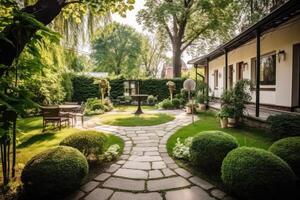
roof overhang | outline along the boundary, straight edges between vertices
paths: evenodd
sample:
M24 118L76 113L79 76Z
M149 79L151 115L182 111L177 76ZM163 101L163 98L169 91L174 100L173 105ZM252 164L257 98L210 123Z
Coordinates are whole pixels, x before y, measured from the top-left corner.
M259 21L250 27L228 42L222 45L212 52L206 55L189 61L188 64L192 64L196 66L199 65L203 65L207 64L207 60L211 60L216 58L225 54L225 51L229 52L230 51L237 48L253 39L255 39L258 31L263 35L265 33L269 30L277 27L295 17L300 15L300 0L291 0L281 6Z

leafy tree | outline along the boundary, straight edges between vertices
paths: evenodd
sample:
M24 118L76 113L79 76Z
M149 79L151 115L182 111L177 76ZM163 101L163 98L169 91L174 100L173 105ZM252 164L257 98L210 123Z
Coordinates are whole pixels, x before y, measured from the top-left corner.
M139 60L141 48L141 43L140 36L134 29L129 26L116 23L112 23L103 28L99 33L97 39L94 40L93 45L93 51L92 56L96 62L96 71L103 71L111 73L115 75L121 75L119 74L129 75L140 69L140 64Z
M157 77L159 71L159 67L166 58L166 49L165 44L160 41L156 38L151 38L147 36L143 36L145 37L142 37L141 59L143 69L146 77Z
M17 58L23 50L28 42L35 36L38 30L46 28L43 26L50 24L61 12L65 8L67 11L68 6L72 6L76 4L83 6L76 10L68 13L73 15L72 16L81 11L85 8L89 8L94 11L100 13L106 13L109 11L119 12L124 15L127 9L133 9L134 0L57 0L37 0L35 4L23 7L20 7L17 0L0 0L1 9L5 7L5 15L1 18L0 29L0 76L2 76L9 68L12 64L15 58Z
M201 36L205 35L213 31L222 31L224 34L232 24L234 18L236 5L233 0L146 0L145 7L138 14L138 18L139 22L144 24L149 30L157 30L164 33L170 40L172 45L174 76L179 78L181 75L181 56L183 52Z

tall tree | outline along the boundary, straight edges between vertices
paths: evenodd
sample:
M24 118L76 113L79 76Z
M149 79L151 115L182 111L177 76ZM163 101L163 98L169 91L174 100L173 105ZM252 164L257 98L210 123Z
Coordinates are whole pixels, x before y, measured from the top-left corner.
M99 12L106 12L112 9L118 11L122 14L128 9L132 9L132 6L135 0L62 0L37 0L35 4L26 6L22 8L20 8L17 0L0 0L0 6L5 7L10 7L11 9L8 16L0 19L7 22L0 25L6 24L3 30L1 28L0 37L0 76L2 76L9 68L12 64L15 58L18 57L23 50L25 46L32 38L36 34L37 30L42 29L43 25L47 25L52 22L54 18L60 14L63 9L72 4L81 4Z
M96 39L93 43L93 51L92 56L96 62L96 71L103 71L115 74L116 75L125 74L130 75L134 70L138 70L140 66L139 57L140 59L141 43L140 34L135 31L136 30L128 26L117 23L113 23L108 25L101 29Z
M155 37L151 37L145 36L142 38L142 42L141 57L142 67L144 68L144 72L146 77L157 77L159 69L162 63L166 58L166 48L164 43L160 41Z
M236 13L233 12L235 4L233 0L146 0L145 7L138 14L138 21L151 30L157 30L164 33L170 40L172 45L174 76L179 78L181 75L181 59L182 53L202 35L202 36L208 33L208 32L220 29L225 30L229 28L232 24L233 15Z

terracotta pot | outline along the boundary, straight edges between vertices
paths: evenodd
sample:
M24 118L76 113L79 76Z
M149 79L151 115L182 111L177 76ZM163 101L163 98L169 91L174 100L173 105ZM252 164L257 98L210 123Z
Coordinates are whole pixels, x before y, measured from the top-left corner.
M228 126L228 118L221 118L220 120L221 128L227 128Z
M199 111L203 111L206 110L206 105L204 104L198 104L198 107Z
M233 128L234 126L235 128L237 123L235 118L228 118L228 127Z

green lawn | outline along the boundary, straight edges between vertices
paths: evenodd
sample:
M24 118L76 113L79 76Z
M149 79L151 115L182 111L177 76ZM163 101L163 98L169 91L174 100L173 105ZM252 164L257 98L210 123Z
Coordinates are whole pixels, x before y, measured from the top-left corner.
M171 115L165 114L144 114L140 115L128 114L107 114L100 117L100 123L109 125L120 126L151 126L166 123L175 119L175 117Z
M17 151L17 163L26 164L27 161L37 154L52 147L58 146L61 141L66 137L81 130L73 128L63 128L61 131L48 129L45 133L42 132L42 117L36 117L34 118L30 118L22 119L18 120L17 124L18 132L17 138L18 142ZM107 140L106 148L113 144L119 144L122 150L124 146L124 143L122 139L118 137L113 135L107 134L108 140Z
M137 110L137 106L130 105L126 106L128 105L116 105L118 106L114 106L114 111L123 112L133 112ZM154 106L142 106L142 110L148 111L152 111L156 110L156 107Z
M179 138L183 139L189 137L191 137L202 131L217 130L223 131L233 136L237 139L240 146L245 146L261 148L266 149L274 142L274 139L268 135L265 131L258 129L246 127L236 128L221 129L218 121L214 113L208 112L204 112L199 115L200 119L193 124L187 126L180 129L173 135L169 139L167 145L168 152L171 154L173 148L176 142L176 139Z

